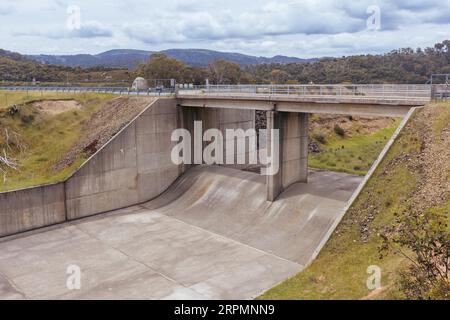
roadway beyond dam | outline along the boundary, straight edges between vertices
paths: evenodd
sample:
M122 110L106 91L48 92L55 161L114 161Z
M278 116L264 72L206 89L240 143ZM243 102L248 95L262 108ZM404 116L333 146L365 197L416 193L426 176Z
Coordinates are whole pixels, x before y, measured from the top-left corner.
M257 174L224 167L197 166L188 171L158 198L144 204L28 233L3 239L0 243L0 299L167 299L251 299L299 271L311 260L333 223L360 182L362 177L339 173L311 171L308 183L297 183L286 189L275 203L266 201L265 178ZM67 275L66 270L69 265L78 265L81 270L81 290L68 290L66 286Z

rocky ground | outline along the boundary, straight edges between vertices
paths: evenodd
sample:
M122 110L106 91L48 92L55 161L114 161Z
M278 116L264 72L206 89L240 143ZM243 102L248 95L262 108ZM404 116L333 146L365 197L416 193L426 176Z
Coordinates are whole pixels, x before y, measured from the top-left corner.
M423 122L423 140L422 151L417 159L407 159L411 162L415 162L417 169L422 172L422 178L414 195L413 202L414 206L419 212L432 207L445 204L450 198L450 112L441 108L436 108L430 107L424 109L419 120ZM436 129L436 124L428 119L439 117L439 112L445 123L442 130Z
M407 167L411 172L415 172L419 174L420 178L411 198L404 200L413 208L419 212L423 212L424 210L442 205L449 201L450 195L450 112L448 107L439 107L431 105L419 110L413 120L405 129L415 136L409 143L411 144L416 143L420 144L419 151L403 153L392 159L384 169L383 176L389 176L390 171L399 165ZM361 234L361 238L365 243L369 238L372 232L379 232L376 230L370 230L369 225L375 218L379 212L379 206L367 202L367 213L361 221L357 221ZM442 129L440 128L437 122L441 122ZM372 195L376 198L376 193Z
M395 250L389 254L381 255L380 249L383 244L383 236L388 232L396 232L396 222L399 216L412 210L420 212L448 212L450 194L450 104L441 102L431 104L417 111L399 136L381 164L346 214L317 258L308 268L266 293L262 298L267 299L296 299L300 300L343 299L405 299L405 294L398 288L399 274L408 267L410 261ZM373 291L367 288L368 266L379 266L382 272L381 288Z
M153 101L153 98L141 97L119 97L112 100L99 110L95 112L92 116L84 125L82 130L83 134L78 143L72 147L54 167L53 169L57 171L72 164L80 153L84 153L88 157L93 154L107 142L146 107Z

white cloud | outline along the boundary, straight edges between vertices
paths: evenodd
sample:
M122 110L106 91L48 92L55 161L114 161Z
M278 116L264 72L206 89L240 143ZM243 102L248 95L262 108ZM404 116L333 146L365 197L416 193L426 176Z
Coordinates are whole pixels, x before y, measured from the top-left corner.
M71 30L67 33L69 37L88 38L105 37L109 37L113 36L113 31L101 24L100 22L96 21L85 21L87 22L82 22L80 28Z
M371 52L385 52L395 48L407 46L428 46L448 38L450 22L450 0L361 0L357 1L343 0L247 0L171 0L167 1L153 0L104 1L79 0L75 1L63 0L1 0L0 9L10 6L16 9L1 17L0 43L9 44L15 42L17 50L27 53L36 53L37 48L59 48L65 52L83 50L90 53L118 47L157 50L171 48L201 48L231 51L260 55L273 55L282 54L306 57ZM366 32L367 6L377 4L381 11L381 32ZM66 30L67 6L73 3L78 4L81 10L82 24L80 29L71 31ZM19 35L27 35L26 39L14 37Z
M113 31L103 25L97 21L87 21L85 22L81 22L79 28L68 29L66 28L51 28L44 30L35 30L19 31L13 32L13 35L18 36L28 36L26 37L34 36L43 37L58 40L56 39L71 38L88 38L109 37L113 37Z
M0 3L0 16L9 15L15 12L15 9L13 5L6 3Z

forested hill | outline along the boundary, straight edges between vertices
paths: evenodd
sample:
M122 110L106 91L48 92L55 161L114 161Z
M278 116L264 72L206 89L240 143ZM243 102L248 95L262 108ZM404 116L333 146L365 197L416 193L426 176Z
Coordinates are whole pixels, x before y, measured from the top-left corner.
M33 77L42 81L59 81L65 78L68 71L72 71L71 68L59 66L45 65L27 59L20 54L4 50L0 50L0 81L32 81Z
M92 67L109 67L134 69L140 64L148 61L151 56L158 52L152 51L137 50L127 49L117 49L108 51L94 55L87 54L69 55L28 55L27 58L43 63L85 68ZM272 58L246 55L238 53L216 51L201 49L170 49L159 52L170 57L181 61L191 67L206 67L210 63L216 60L223 59L240 65L241 67L253 64L270 63L287 63L308 62L318 60L316 59L302 59L294 57L280 56L270 57Z
M44 82L54 82L79 81L88 81L92 79L96 81L108 79L113 80L121 79L129 80L134 76L129 70L105 68L100 67L85 69L64 66L43 64L35 61L30 60L18 53L8 51L0 49L0 85L3 81L14 82L30 82L34 80Z
M450 73L450 40L446 40L432 47L414 50L410 48L399 49L382 55L363 55L335 58L324 58L314 62L288 63L260 63L242 67L239 63L227 61L223 59L211 57L212 61L205 67L192 67L179 59L171 58L166 54L153 54L151 59L134 70L97 67L86 69L46 64L31 60L17 53L0 50L0 81L15 81L30 82L33 78L39 81L83 81L102 82L111 80L129 82L133 80L135 76L142 76L151 79L165 79L174 78L180 83L204 84L206 77L213 83L225 84L272 83L299 83L303 84L312 82L317 84L350 83L426 83L432 73ZM199 58L194 55L190 59Z
M246 70L256 82L260 83L269 81L279 83L292 82L307 83L311 82L318 83L401 83L425 83L433 73L450 73L450 40L446 40L432 47L414 50L410 48L395 50L389 53L381 55L363 55L338 58L327 58L313 63L303 64L267 64L247 67Z

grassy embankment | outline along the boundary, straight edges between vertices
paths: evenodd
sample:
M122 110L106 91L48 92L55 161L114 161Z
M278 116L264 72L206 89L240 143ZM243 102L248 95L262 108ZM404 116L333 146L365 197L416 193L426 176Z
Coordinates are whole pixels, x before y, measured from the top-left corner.
M18 170L7 169L6 177L0 174L0 191L15 189L61 181L77 168L85 159L84 155L80 154L76 161L69 166L61 170L55 171L53 167L69 149L81 137L83 124L95 111L99 109L108 101L117 96L105 94L95 94L89 93L78 94L29 92L28 94L23 92L3 92L0 95L0 152L6 151L8 156L15 159L19 166ZM42 112L26 103L40 99L53 100L77 100L84 108L53 115ZM13 116L9 114L7 108L15 104L20 106L20 112ZM6 137L5 130L7 130L10 137L9 147L6 143Z
M400 119L390 119L384 121L385 127L373 128L370 130L365 130L361 122L357 120L348 120L344 118L347 122L344 130L338 123L337 125L341 130L336 130L333 124L326 126L320 124L312 130L311 136L318 144L321 150L321 153L310 153L309 160L309 166L315 168L361 175L365 175L368 171L375 160L400 123Z
M260 299L402 299L403 295L398 288L397 282L399 271L409 263L403 258L393 253L380 260L379 248L382 242L379 234L395 220L395 214L402 212L415 196L426 178L424 170L419 168L429 167L428 157L420 157L424 147L424 134L431 134L428 140L445 150L448 142L439 138L450 121L450 103L433 105L434 111L424 116L424 110L419 111L409 123L399 137L356 201L347 213L315 261L302 272L265 293ZM372 265L378 265L382 271L382 289L374 292L368 290L366 283L368 277L367 268ZM450 202L446 199L446 203L437 204L432 201L426 205L431 212L450 212ZM447 164L447 168L439 168L445 180L449 183L450 169ZM445 157L445 151L435 155L437 157ZM427 181L428 185L433 185L435 181Z

